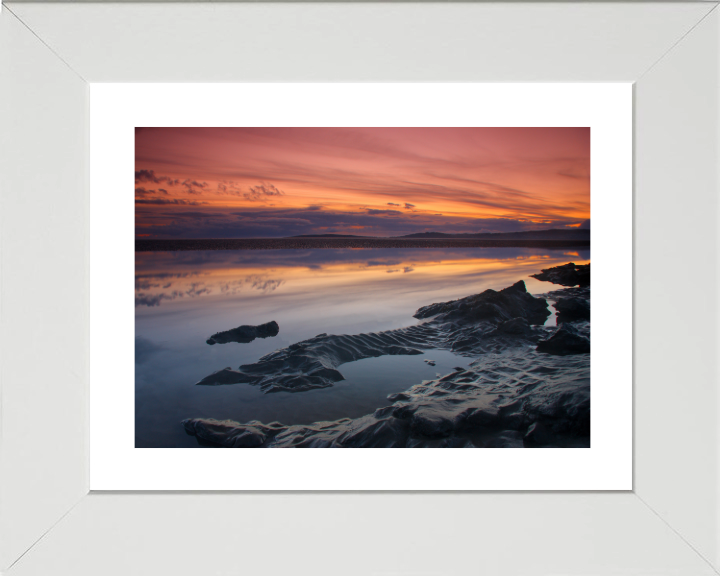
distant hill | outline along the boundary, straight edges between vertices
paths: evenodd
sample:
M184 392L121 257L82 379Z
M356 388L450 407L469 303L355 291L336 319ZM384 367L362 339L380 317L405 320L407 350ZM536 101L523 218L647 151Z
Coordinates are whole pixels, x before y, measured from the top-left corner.
M590 240L590 230L573 228L575 229L553 229L505 233L499 233L451 234L436 232L430 232L418 233L402 236L400 238L427 239L476 239L501 240Z
M477 239L484 240L551 240L590 241L590 230L573 228L574 229L548 229L544 230L502 233L465 233L453 234L438 232L429 232L417 233L400 236L387 237L391 239L460 239L473 240ZM327 233L329 234L309 234L293 236L287 238L351 238L370 239L383 237Z
M356 235L344 234L334 234L330 233L328 234L312 234L292 236L287 238L372 238L372 237Z

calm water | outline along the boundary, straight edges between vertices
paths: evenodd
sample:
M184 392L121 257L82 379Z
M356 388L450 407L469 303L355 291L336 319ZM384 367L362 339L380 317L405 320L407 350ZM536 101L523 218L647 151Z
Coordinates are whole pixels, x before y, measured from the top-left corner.
M420 306L472 295L488 288L501 289L523 278L530 293L543 293L558 287L527 277L545 268L568 262L584 263L590 259L589 249L576 251L520 248L462 248L454 249L380 249L159 252L136 252L136 447L199 447L195 439L185 434L180 423L184 418L197 417L296 424L361 416L387 404L386 395L404 390L419 381L447 373L457 366L467 366L470 360L445 351L430 351L422 356L388 356L344 364L339 369L347 379L327 389L296 393L262 394L259 389L248 385L194 386L195 382L214 371L256 361L264 354L321 333L350 334L391 329L416 324L412 315ZM247 344L206 345L205 341L211 334L245 324L256 325L274 320L281 326L277 337L257 340ZM436 366L429 366L424 360L435 360Z

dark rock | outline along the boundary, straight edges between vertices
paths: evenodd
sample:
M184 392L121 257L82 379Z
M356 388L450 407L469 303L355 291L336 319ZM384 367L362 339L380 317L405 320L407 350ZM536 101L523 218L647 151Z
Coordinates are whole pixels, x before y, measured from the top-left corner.
M444 448L475 448L474 444L469 439L457 437L452 437L443 440L437 447Z
M206 341L209 345L229 343L231 342L242 343L247 343L251 342L257 338L266 338L276 336L279 332L279 327L276 321L272 321L267 323L255 326L248 325L244 325L224 332L220 332L213 335Z
M580 298L563 298L556 301L554 306L558 313L557 317L558 323L562 323L580 321L590 321L590 305L589 300Z
M522 436L519 432L512 430L510 431L505 431L489 437L482 447L489 448L523 448L524 444Z
M434 322L446 322L451 321L459 326L484 321L491 321L498 323L515 318L523 318L532 324L542 324L550 314L545 300L535 298L527 292L524 281L522 280L500 291L489 289L479 294L453 301L434 304L419 308L413 317L420 319L436 316Z
M500 418L500 413L497 406L490 405L486 406L469 408L457 416L455 427L462 430L471 430L479 428L494 427L501 425Z
M418 408L417 406L403 404L395 407L392 411L392 417L399 419L408 419L412 417L415 412Z
M267 440L267 435L263 430L262 424L258 427L249 424L240 426L231 421L220 421L212 419L205 420L199 419L186 419L182 423L187 433L207 442L233 448L250 448L259 447Z
M499 324L496 330L496 333L506 335L520 337L529 337L533 336L533 331L528 322L523 318L513 318L515 319L508 320Z
M569 263L564 265L542 270L541 273L535 274L530 276L542 281L546 281L564 286L590 286L590 264L582 265L577 265L573 263Z
M416 435L433 438L441 438L450 435L453 430L453 422L440 410L428 407L423 407L415 411L410 421L410 431Z
M477 337L470 336L472 337L464 338L460 339L453 342L450 349L454 352L464 352L472 350L474 346L478 344L479 340Z
M367 448L384 447L388 448L401 447L405 447L407 436L407 422L392 418L379 420L364 419L361 424L338 436L336 444L343 447L360 447Z
M543 353L557 355L568 355L590 353L590 340L578 332L576 328L569 324L561 324L553 335L549 339L538 342L537 351Z
M577 298L589 301L591 296L590 287L567 287L551 291L545 294L538 296L555 301L564 298Z
M256 381L258 377L254 377L243 372L232 370L229 366L227 368L217 371L207 376L197 383L201 385L226 385L242 383L252 384Z
M523 438L524 445L529 447L546 445L552 443L554 439L554 437L550 431L541 422L535 422L530 425L526 433Z

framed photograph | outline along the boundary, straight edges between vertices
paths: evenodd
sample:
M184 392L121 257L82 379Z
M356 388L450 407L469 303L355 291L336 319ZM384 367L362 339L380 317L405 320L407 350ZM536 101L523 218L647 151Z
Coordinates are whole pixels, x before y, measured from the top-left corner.
M593 327L592 379L608 384L591 388L590 325L590 232L597 238L596 270L610 270L631 286L631 254L624 248L631 240L631 85L481 85L359 84L176 86L108 84L91 88L91 222L105 222L91 231L91 332L97 336L91 358L91 424L91 489L276 489L289 490L631 489L631 332L618 336L610 320L615 313L631 317L631 299L601 280L594 284L598 306ZM175 450L197 446L235 448L369 448L361 451L249 451L230 457L217 451ZM496 448L472 453L460 450L390 451L386 448L460 448ZM115 356L113 375L92 377ZM283 114L277 110L288 99L299 106ZM362 472L380 467L389 473L377 478ZM452 109L433 108L432 102L454 101ZM302 473L289 478L280 473L289 465ZM249 465L258 470L249 478L239 473ZM196 477L182 472L188 468L204 470ZM513 448L546 448L542 454ZM471 473L478 468L489 470L480 478ZM430 465L444 474L422 473ZM590 209L597 224L590 230Z
M9 574L167 572L262 573L468 573L602 573L713 574L720 565L717 490L716 266L718 19L715 3L611 4L36 4L20 2L2 6L3 79L2 230L3 301L1 565ZM276 541L266 533L279 525L321 534L329 554L312 553L305 537L283 543L288 555L272 554ZM438 551L458 540L467 545L452 560ZM424 525L422 543L400 523ZM358 541L367 553L347 564ZM590 322L590 263L594 296Z

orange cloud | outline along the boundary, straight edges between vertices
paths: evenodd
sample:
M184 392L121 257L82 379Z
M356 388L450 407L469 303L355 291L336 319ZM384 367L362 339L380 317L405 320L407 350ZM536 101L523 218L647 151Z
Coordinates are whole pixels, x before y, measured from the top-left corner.
M453 226L462 221L514 221L537 227L577 227L590 216L590 128L152 128L136 133L136 196L138 222L149 224L166 222L176 214L175 232L182 235L182 212L200 207L217 219L236 211L275 210L279 212L314 210L337 216L332 224L322 223L327 229L365 229L376 234L381 227L388 234L399 221L405 226L422 221L413 231ZM372 209L387 221L372 224L352 220ZM317 221L308 221L306 233L320 229ZM193 234L203 233L195 221ZM206 233L221 232L216 225Z

